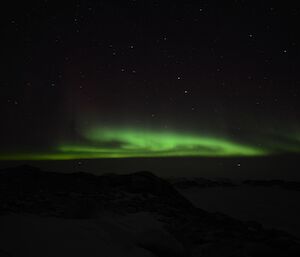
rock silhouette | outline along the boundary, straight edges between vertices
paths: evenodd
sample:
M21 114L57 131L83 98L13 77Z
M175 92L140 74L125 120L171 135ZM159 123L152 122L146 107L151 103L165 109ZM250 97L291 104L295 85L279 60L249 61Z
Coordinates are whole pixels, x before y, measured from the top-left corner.
M45 217L53 217L66 220L73 219L84 220L95 219L102 213L110 213L122 216L146 213L163 225L163 230L158 232L151 229L140 233L142 239L138 242L138 246L148 251L154 256L216 256L220 257L231 256L279 256L300 256L299 244L297 238L285 232L273 229L266 229L257 222L243 222L220 213L210 213L196 207L178 192L171 183L154 175L150 172L144 171L123 175L109 174L98 176L82 172L68 174L42 171L37 168L26 166L0 170L0 214L3 216L11 214L27 214ZM179 186L187 186L181 181ZM232 186L228 181L226 185ZM173 244L174 248L169 246Z

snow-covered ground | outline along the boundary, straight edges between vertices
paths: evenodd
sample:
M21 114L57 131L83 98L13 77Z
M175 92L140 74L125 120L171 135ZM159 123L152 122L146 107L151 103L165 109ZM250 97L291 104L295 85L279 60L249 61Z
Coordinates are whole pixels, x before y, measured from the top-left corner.
M257 221L268 227L272 227L285 230L299 237L300 237L300 191L293 191L282 189L275 187L261 187L239 186L237 187L215 187L199 189L195 188L191 188L179 191L197 206L205 210L213 212L221 212L242 220L252 220Z
M0 257L4 256L25 257L60 257L73 256L71 257L84 256L88 257L97 256L106 257L124 256L133 257L138 256L153 257L157 251L165 252L170 254L182 251L179 243L169 234L163 229L160 223L147 213L141 213L124 216L118 216L111 213L107 213L93 219L83 220L77 219L66 219L50 217L40 217L32 215L11 214L0 217Z

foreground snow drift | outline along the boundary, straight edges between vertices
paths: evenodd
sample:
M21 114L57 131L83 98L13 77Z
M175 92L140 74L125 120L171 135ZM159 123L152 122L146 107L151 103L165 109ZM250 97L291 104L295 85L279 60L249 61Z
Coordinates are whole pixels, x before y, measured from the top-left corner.
M143 213L125 216L107 215L98 218L87 220L82 220L41 217L30 215L10 215L2 216L0 220L0 256L29 257L63 257L70 256L74 257L85 256L99 256L106 257L122 256L127 257L141 256L150 257L163 255L166 256L176 256L182 249L179 243L160 226L159 222L155 221L151 216Z

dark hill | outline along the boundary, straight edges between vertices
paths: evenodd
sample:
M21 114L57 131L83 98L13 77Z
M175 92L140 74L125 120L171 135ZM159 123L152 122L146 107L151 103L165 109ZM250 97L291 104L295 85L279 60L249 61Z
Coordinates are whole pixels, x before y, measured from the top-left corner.
M298 241L295 237L284 232L276 230L265 229L259 224L255 222L243 222L219 213L210 213L195 207L186 199L168 182L146 171L138 172L126 175L109 174L101 176L97 176L83 172L68 174L42 171L36 168L28 166L0 170L0 214L17 213L31 213L36 215L53 216L68 219L85 219L96 217L99 212L106 211L113 212L123 215L130 213L147 212L163 223L166 230L174 236L186 249L187 256L229 256L239 256L243 257L260 256L300 256Z

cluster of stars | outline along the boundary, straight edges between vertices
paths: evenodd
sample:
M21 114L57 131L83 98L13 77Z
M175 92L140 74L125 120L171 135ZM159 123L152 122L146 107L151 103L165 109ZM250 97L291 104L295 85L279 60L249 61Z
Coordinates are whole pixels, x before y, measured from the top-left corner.
M37 18L32 10L21 17L13 15L7 19L8 24L3 37L8 42L7 49L14 49L15 56L10 52L5 55L4 62L14 66L3 80L10 86L3 87L0 97L5 106L19 105L23 107L33 99L53 97L50 102L63 101L60 105L67 110L79 109L80 114L71 114L78 117L85 116L85 110L92 110L100 117L119 115L136 112L136 116L147 116L151 121L166 124L166 116L174 117L191 117L189 123L195 125L205 123L207 119L213 119L225 123L224 127L234 126L234 132L243 130L242 124L231 125L232 121L238 117L258 116L275 117L279 112L282 116L291 110L297 110L298 86L297 72L298 62L295 57L297 52L298 38L289 19L295 15L293 8L287 8L290 15L282 15L279 8L264 3L252 6L244 1L239 1L230 8L218 11L214 3L207 1L195 4L183 3L179 6L169 3L165 6L163 2L145 3L145 7L139 5L137 0L123 5L77 1L72 7L65 5L53 7L46 0L43 7L43 19ZM16 111L25 112L26 108L12 108ZM71 103L77 108L66 106ZM117 13L112 20L111 13ZM66 110L64 115L69 116ZM283 24L281 28L277 23Z

